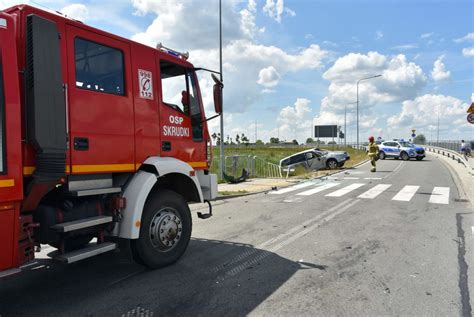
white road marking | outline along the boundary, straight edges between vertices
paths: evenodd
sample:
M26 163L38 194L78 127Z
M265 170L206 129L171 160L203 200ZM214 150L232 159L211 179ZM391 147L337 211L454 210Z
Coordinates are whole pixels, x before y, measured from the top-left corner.
M344 179L349 180L357 180L360 178L358 177L344 177Z
M305 196L309 196L320 192L325 190L336 186L340 184L338 183L328 183L323 185L297 194L298 195Z
M350 185L349 185L334 192L330 193L324 196L331 197L340 197L356 189L365 185L366 184L360 183L354 183Z
M375 177L367 177L363 179L367 180L380 180L383 178Z
M373 199L393 185L390 184L379 184L369 190L358 196L358 198L371 199Z
M279 195L277 194L282 194L290 192L307 187L315 185L315 183L313 182L306 182L304 183L303 183L292 186L275 191L270 192L270 194L274 194Z
M429 203L440 204L449 204L450 187L434 187L434 188L430 197L429 202Z
M408 186L404 186L392 199L392 200L399 201L410 201L415 194L419 188L421 186L416 186L406 185Z
M474 226L471 227L472 231L472 236L474 239Z

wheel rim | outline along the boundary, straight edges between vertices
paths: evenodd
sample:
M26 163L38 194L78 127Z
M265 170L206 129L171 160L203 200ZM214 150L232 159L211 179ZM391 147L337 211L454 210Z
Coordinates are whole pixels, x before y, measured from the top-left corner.
M405 160L409 159L408 158L408 155L405 153L402 154L402 159Z
M328 162L329 168L334 169L332 168L336 168L337 164L336 161L332 160Z
M379 157L381 158L379 159L384 159L385 157L385 153L384 152L380 152Z
M182 220L176 210L172 208L167 207L160 210L155 214L150 224L149 233L149 237L152 244L155 249L166 252L171 250L177 245L181 238L182 234Z

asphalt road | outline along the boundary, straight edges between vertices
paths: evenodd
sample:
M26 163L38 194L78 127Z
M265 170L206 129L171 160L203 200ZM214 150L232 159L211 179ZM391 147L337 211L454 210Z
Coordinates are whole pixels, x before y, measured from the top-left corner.
M254 316L405 315L470 316L472 303L469 292L474 292L472 277L473 208L470 203L460 201L455 179L444 165L434 157L420 162L391 160L379 161L377 173L370 173L368 164L324 180L313 181L266 194L259 194L216 203L213 217L207 220L194 219L193 237L185 256L176 264L161 270L149 271L118 254L108 254L68 266L57 265L41 259L20 275L0 283L0 316L7 316L162 316L172 315L187 316Z

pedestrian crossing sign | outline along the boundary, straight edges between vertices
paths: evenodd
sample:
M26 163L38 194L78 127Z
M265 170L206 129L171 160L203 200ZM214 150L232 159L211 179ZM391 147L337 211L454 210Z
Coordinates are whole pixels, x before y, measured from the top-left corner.
M474 113L474 102L472 103L471 104L469 108L468 107L467 113Z

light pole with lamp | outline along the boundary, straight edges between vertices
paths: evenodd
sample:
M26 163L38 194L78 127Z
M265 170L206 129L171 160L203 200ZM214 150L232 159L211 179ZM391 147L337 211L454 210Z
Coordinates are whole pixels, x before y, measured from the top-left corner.
M220 117L220 133L221 137L220 142L220 179L224 179L225 162L224 149L224 125L223 108L222 106ZM223 83L223 79L222 58L222 17L221 0L219 0L219 54L220 60L219 58L220 70L220 79L221 83Z
M374 78L380 77L383 76L379 74L379 75L372 76L364 78L359 79L357 82L357 102L356 100L357 106L357 148L359 148L359 84L361 81L368 80Z

